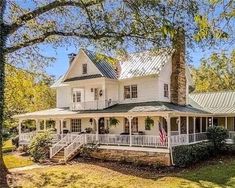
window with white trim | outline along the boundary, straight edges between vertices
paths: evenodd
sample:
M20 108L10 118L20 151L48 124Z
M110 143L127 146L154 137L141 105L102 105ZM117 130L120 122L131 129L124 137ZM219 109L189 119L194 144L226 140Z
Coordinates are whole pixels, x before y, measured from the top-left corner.
M81 132L81 119L71 119L71 132Z
M131 85L127 86L124 86L124 99L128 99L137 98L138 96L138 94L137 85Z
M81 91L73 91L73 102L81 102Z
M132 133L137 133L138 131L138 118L136 117L134 117L131 122L131 125ZM125 133L129 133L129 122L127 118L125 118L124 121L124 131Z
M169 95L169 89L168 84L164 84L164 97L167 97L168 99Z

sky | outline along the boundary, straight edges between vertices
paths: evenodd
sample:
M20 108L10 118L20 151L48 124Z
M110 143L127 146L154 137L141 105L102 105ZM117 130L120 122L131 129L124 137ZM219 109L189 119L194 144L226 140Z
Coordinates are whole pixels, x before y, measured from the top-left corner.
M68 58L68 54L73 53L78 53L78 50L73 47L67 48L63 48L61 47L56 49L56 50L49 47L48 46L45 54L48 55L52 56L56 58L56 61L49 67L46 70L49 75L53 75L57 78L58 78L66 72L68 68L69 62ZM197 67L200 65L200 61L202 57L206 57L211 53L208 51L202 51L201 49L197 48L193 50L192 50L189 52L191 57L192 62L189 63L193 65L196 67Z

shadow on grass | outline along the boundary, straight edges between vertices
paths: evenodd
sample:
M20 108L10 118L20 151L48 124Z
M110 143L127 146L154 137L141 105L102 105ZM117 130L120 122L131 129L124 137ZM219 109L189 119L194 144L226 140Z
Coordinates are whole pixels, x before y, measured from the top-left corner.
M165 177L170 178L177 178L182 180L181 185L183 187L190 187L190 183L192 184L196 184L200 187L219 187L224 186L235 187L235 159L234 155L232 156L226 156L214 158L209 161L205 161L191 167L183 169L181 168L168 167L154 168L150 166L136 166L132 164L116 162L105 161L94 159L83 159L79 158L76 162L82 163L91 164L103 167L126 175L130 175L147 179L151 179L156 181L161 179Z

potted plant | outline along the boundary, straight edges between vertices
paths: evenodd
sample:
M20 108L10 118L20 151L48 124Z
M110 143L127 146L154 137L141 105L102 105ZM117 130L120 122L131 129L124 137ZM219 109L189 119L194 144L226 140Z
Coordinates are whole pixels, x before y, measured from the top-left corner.
M152 126L153 128L154 124L154 121L151 117L147 116L145 120L145 125L146 129L145 127L146 130L150 130Z
M114 117L111 117L109 120L109 125L111 126L115 126L120 123L120 121Z

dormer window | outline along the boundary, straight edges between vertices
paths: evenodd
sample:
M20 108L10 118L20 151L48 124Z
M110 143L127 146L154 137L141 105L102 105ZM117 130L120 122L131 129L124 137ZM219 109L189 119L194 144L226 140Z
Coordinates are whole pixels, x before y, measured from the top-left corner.
M87 74L87 64L82 64L82 74Z

